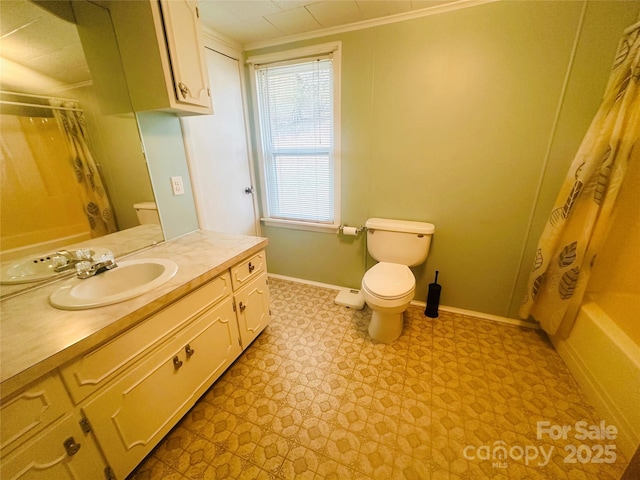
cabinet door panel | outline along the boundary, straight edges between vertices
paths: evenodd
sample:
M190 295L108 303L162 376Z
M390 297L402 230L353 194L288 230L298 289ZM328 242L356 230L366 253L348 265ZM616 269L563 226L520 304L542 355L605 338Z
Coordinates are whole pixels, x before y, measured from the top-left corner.
M219 376L241 352L238 340L238 331L231 299L204 313L196 319L163 348L149 356L135 368L104 389L82 408L93 427L97 438L110 464L118 478L124 478L151 450L210 385Z
M72 407L63 385L59 377L55 375L48 375L42 380L10 400L4 403L0 412L0 430L1 446L3 451L14 443L19 444L66 414Z
M264 273L247 285L235 295L238 317L238 322L243 348L246 348L268 324L270 320L270 296L267 281L267 274Z
M204 57L204 50L203 43L200 38L200 28L196 1L186 0L160 0L168 48L170 53L172 73L178 102L208 107L210 103L208 73Z
M35 438L24 446L2 459L2 480L62 480L69 479L78 480L97 479L104 478L104 471L105 465L92 439L84 434L78 424L78 418L70 414L66 418ZM63 442L72 437L81 446L75 455L70 456L65 449Z

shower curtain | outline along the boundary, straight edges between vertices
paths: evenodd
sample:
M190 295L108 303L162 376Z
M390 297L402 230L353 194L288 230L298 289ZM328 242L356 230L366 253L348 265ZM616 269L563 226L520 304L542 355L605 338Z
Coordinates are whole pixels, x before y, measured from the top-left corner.
M68 110L62 110L58 108L53 109L54 116L59 123L68 142L72 158L72 165L78 182L80 186L81 197L91 230L92 237L97 237L118 231L112 208L102 179L96 164L88 146L85 121L83 112L79 110L79 104L74 101L50 99L50 106L68 108Z
M610 227L614 205L629 162L640 160L640 22L626 30L619 46L602 104L587 132L565 179L539 242L520 314L522 318L534 317L546 332L566 338L571 330L583 298L593 263Z

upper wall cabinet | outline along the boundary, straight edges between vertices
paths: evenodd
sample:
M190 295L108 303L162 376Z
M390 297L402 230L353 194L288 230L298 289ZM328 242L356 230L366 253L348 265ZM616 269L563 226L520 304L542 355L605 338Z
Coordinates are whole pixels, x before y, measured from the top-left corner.
M111 13L134 109L138 111L156 110L171 111L179 115L208 114L213 113L209 88L208 74L205 60L197 2L192 0L143 0L134 2L112 1L108 3Z

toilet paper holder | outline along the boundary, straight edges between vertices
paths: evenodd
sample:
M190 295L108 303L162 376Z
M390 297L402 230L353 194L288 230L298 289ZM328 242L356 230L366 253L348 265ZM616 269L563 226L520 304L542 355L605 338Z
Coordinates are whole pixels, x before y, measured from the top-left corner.
M342 233L344 235L352 235L350 236L357 235L366 230L366 226L355 227L351 227L345 224L341 224L338 229L338 233Z

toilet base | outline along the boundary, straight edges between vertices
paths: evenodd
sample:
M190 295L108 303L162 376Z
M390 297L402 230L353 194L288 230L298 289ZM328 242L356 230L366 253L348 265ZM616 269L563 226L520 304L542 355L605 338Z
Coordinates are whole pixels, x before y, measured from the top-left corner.
M373 310L371 319L368 330L369 334L372 339L382 343L388 344L393 342L401 335L403 326L403 312L397 313L383 313Z

